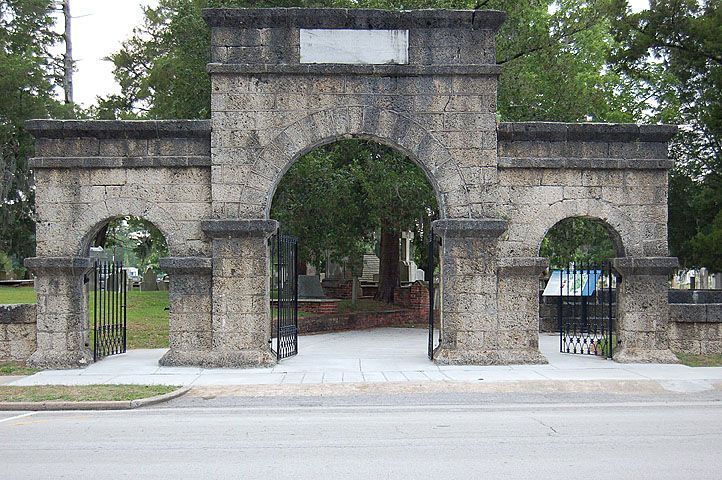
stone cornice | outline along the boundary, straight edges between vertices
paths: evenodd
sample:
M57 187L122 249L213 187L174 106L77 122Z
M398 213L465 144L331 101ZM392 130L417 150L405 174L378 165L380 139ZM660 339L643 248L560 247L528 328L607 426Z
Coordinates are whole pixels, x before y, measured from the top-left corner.
M36 157L30 159L29 166L34 169L72 169L79 168L83 169L94 168L156 168L160 167L177 168L211 167L211 156L147 156L145 157Z
M24 265L30 269L33 273L59 273L77 276L84 274L93 268L94 260L89 257L29 257L24 260Z
M543 271L547 269L549 265L549 260L544 257L501 257L498 262L498 268L500 272L510 274L526 274L536 276L540 275Z
M258 219L211 219L201 221L201 228L210 238L235 238L249 236L267 236L273 234L278 230L279 224L276 220Z
M499 141L541 141L562 142L566 141L587 142L597 142L601 141L612 142L668 142L677 132L677 127L673 125L610 124L606 123L568 123L546 122L504 122L497 125L497 137Z
M456 75L497 76L501 73L501 66L487 64L465 65L429 65L363 64L243 64L209 63L206 68L210 74L245 74L252 75L267 74L290 75L360 75L402 77L407 76Z
M211 126L210 120L60 120L34 119L25 122L25 128L36 138L75 138L84 137L117 139L130 138L144 139L167 138L210 138Z
M164 257L159 260L159 265L162 270L170 274L185 274L210 275L212 268L212 259L207 257Z
M432 9L399 11L394 10L321 8L262 8L254 9L232 8L202 9L202 16L210 27L225 26L244 28L297 28L320 29L412 29L453 28L497 31L506 18L505 12L490 10L448 10Z
M506 231L508 224L506 220L488 218L484 219L442 219L432 222L432 228L437 232L451 236L468 237L497 238Z
M622 257L612 259L612 267L624 277L628 275L634 276L639 275L657 275L664 276L668 275L678 267L678 259L675 257Z

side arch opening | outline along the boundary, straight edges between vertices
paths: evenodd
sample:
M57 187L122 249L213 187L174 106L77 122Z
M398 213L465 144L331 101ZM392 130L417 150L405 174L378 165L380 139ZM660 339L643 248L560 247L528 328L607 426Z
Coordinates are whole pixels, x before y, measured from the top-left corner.
M590 217L568 217L558 222L548 230L539 247L539 256L549 259L549 267L540 280L539 314L540 350L548 359L562 359L559 354L578 354L608 358L612 356L616 340L615 325L617 302L617 277L611 267L611 259L624 255L624 246L618 232L602 220Z
M160 269L160 259L168 255L168 245L165 235L152 223L141 217L128 215L107 219L97 225L86 235L82 253L94 259L94 267L88 276L87 288L88 298L88 346L93 352L96 360L131 349L163 349L169 346L169 277Z

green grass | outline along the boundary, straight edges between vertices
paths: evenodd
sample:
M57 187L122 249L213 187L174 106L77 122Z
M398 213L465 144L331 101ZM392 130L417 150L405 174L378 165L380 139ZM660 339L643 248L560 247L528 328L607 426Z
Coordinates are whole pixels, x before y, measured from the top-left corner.
M15 362L0 362L0 376L21 375L30 375L37 372L39 370L28 367L21 363Z
M70 401L115 401L132 400L151 397L171 392L180 387L174 386L122 385L98 385L76 386L28 386L24 387L6 386L0 386L0 401L9 402Z
M0 288L0 304L36 303L36 297L34 289L32 286L16 287L10 287L4 286Z
M169 312L165 309L169 306L168 291L152 291L148 292L132 291L127 293L127 349L165 348L169 347ZM94 299L91 291L89 306L90 344L92 348L93 334L92 336Z
M680 353L675 353L682 364L693 367L717 367L722 366L722 354L715 354L699 355Z

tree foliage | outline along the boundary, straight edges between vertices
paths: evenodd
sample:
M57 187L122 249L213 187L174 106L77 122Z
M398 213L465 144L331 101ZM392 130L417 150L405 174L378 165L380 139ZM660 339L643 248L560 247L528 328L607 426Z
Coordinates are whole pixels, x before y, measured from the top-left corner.
M651 120L680 125L680 130L670 149L676 165L670 176L669 209L669 237L672 254L679 256L682 264L688 266L706 266L721 271L722 243L712 241L722 235L722 226L718 220L722 206L722 4L718 1L671 0L652 0L650 9L637 13L628 11L624 2L618 2L618 11L613 24L615 36L621 46L614 51L613 62L628 75L644 82L649 92Z
M104 234L96 238L93 246L101 247L112 256L116 254L125 266L137 266L143 273L149 266L159 272L159 262L160 258L168 256L168 249L166 239L160 230L151 223L139 217L127 216L111 220L103 230Z
M549 258L551 268L561 269L568 268L570 263L583 264L593 263L598 265L621 254L617 251L609 231L603 224L593 219L582 217L574 217L563 220L552 227L543 240L540 249L540 256Z
M53 30L54 20L51 14L54 2L46 0L5 0L0 3L0 105L0 224L0 250L7 253L16 268L21 267L23 258L34 255L34 195L32 177L28 162L33 150L33 140L23 126L27 119L52 117L64 118L75 114L72 107L62 104L55 98L54 89L62 84L63 58L52 51L52 47L63 38Z
M380 274L379 299L393 301L393 289L398 283L399 238L402 230L422 231L438 213L435 194L424 172L410 160L391 148L377 143L363 140L343 140L314 150L300 158L283 177L274 197L271 215L280 221L285 230L299 237L301 260L310 262L322 270L327 253L333 260L346 263L357 275L361 273L362 258L379 240L382 261Z

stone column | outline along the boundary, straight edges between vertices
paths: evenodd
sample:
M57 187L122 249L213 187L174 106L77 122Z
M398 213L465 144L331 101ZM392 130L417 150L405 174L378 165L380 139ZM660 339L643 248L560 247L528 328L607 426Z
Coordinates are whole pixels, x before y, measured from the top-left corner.
M169 293L170 310L169 319L169 336L170 350L160 359L159 364L169 366L194 365L202 366L212 358L212 259L203 257L169 257L160 259L160 268L170 276Z
M669 350L669 314L668 293L669 289L668 276L679 265L676 257L624 257L612 259L612 266L622 276L618 288L616 329L618 342L613 355L614 360L625 363L641 362L650 363L678 363L678 358Z
M93 268L92 258L82 257L33 257L25 259L25 264L35 275L35 287L37 298L37 350L29 357L28 364L40 368L74 368L85 367L92 362L92 353L89 348L88 325L88 299L86 287L86 276Z
M265 366L273 365L275 361L268 344L271 332L270 309L270 290L268 237L278 229L278 221L261 220L207 220L202 222L202 230L212 238L213 265L212 270L212 355L204 364L209 366L230 367Z
M433 222L434 231L442 237L440 298L441 302L441 342L434 355L436 362L442 364L497 364L510 363L513 359L506 358L499 347L497 288L497 263L498 237L506 230L507 222L497 219L446 219Z
M499 259L498 276L498 330L499 356L505 363L528 364L548 363L539 350L538 346L539 338L539 295L540 275L548 266L548 259L541 257L507 257Z

